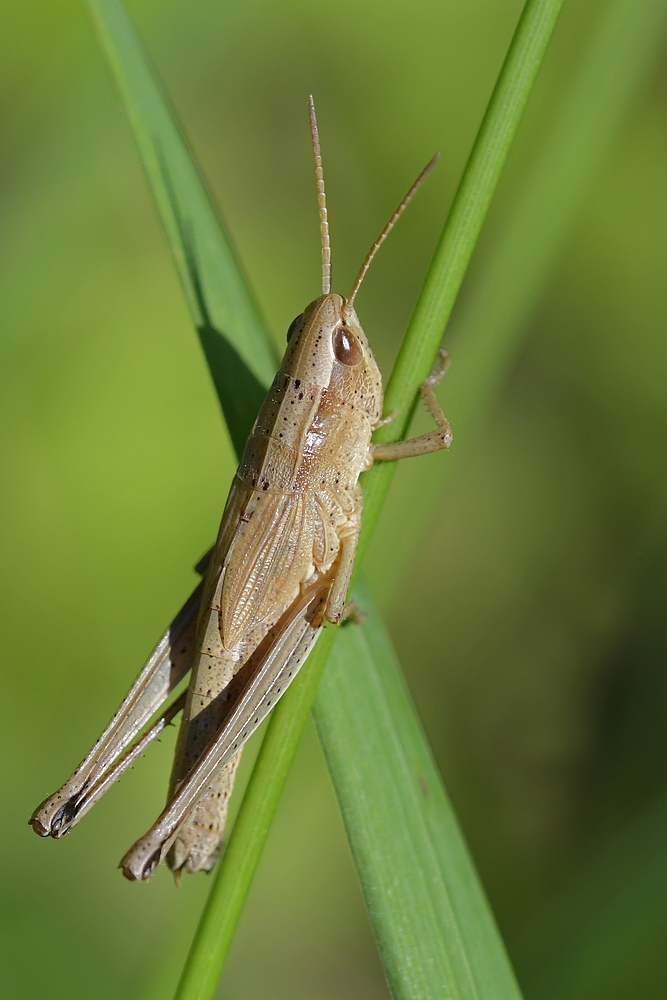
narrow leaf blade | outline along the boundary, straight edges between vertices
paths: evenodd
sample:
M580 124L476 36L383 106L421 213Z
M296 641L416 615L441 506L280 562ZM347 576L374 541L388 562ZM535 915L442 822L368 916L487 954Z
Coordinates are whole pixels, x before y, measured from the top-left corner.
M276 369L277 359L260 314L227 235L181 131L153 73L142 46L119 0L89 0L89 6L102 44L127 111L142 163L188 302L236 450L241 450Z
M519 991L493 919L390 642L367 587L361 582L354 593L367 618L361 627L343 627L329 659L315 703L315 717L390 986L396 999L445 996L457 1000L487 997L496 1000L517 1000Z
M335 712L341 693L334 684L319 702L318 716L335 778L348 812L348 823L378 939L396 997L440 997L446 987L452 997L515 997L519 995L498 936L453 819L404 686L373 666L376 653L385 667L390 662L388 640L380 641L380 624L374 622L375 645L356 650L370 667L364 684L358 671L350 674L348 695L366 708L364 728L373 738L357 747L364 761L364 780L389 788L396 759L381 756L391 744L400 748L403 802L390 797L376 800L377 809L363 822L355 822L351 802L360 806L366 791L359 785L352 794L339 770L348 764L328 743L340 743L335 724L327 724L327 705ZM239 451L276 364L257 310L184 141L152 75L131 26L117 0L89 0L130 116L142 158L235 443ZM391 379L394 390L408 401L414 396L425 358L433 355L440 330L448 315L437 281L447 280L450 291L460 281L551 32L562 0L528 0L499 84L502 100L495 98L463 181L456 212L472 210L475 218L445 231L447 251L428 281L427 292L438 301L414 320L402 353L403 371ZM266 739L281 750L253 775L179 988L179 998L211 997L267 831L270 819L316 689L316 667L322 668L330 637L315 650L301 684L293 686L275 711ZM417 761L432 798L427 805L415 793L407 772ZM364 516L366 537L378 517L381 492L371 479L369 492L376 497ZM381 835L401 816L403 826L398 857ZM392 867L400 868L399 904L394 907L388 877ZM369 677L384 708L377 716L373 704L365 701ZM225 913L228 886L234 886L234 913ZM480 156L493 159L479 171ZM438 838L449 850L438 854ZM450 265L457 270L453 278L445 273ZM456 867L448 871L451 853Z
M479 260L463 301L447 331L446 345L453 362L447 385L447 414L455 429L455 445L447 462L441 464L413 498L412 515L392 549L393 582L401 579L400 567L405 565L423 536L436 503L442 503L443 490L451 474L469 452L476 429L491 410L521 347L532 331L530 321L543 296L573 222L600 168L611 142L662 52L667 24L667 7L659 0L610 0L600 11L578 60L574 63L557 106L536 146L505 223Z

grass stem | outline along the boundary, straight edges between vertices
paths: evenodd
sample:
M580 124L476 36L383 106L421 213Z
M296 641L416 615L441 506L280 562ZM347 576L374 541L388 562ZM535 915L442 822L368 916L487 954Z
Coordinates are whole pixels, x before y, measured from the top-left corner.
M386 409L398 409L402 417L385 428L384 440L396 439L406 433L415 404L419 386L427 375L451 311L564 0L527 0L463 175L427 277L400 350L386 392ZM274 712L225 854L221 861L209 902L203 913L176 995L176 1000L206 1000L213 995L252 876L305 722L316 695L319 678L334 640L333 630L327 630L301 673L298 686L293 684ZM366 476L363 539L364 548L376 523L391 480L394 463L382 463Z

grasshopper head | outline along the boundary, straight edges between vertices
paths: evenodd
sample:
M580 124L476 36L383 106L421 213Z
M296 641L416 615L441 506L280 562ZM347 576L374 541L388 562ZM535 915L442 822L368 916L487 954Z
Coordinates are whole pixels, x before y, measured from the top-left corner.
M352 303L375 254L438 159L439 153L434 157L413 184L371 248L364 261L347 300L331 291L331 255L323 169L318 127L312 94L309 99L309 113L319 207L323 295L311 303L291 324L287 334L288 346L281 368L283 373L294 378L308 380L344 402L364 412L374 425L380 419L383 401L383 393L380 373Z
M375 423L379 420L383 397L381 375L369 344L354 309L337 293L329 293L318 298L308 305L302 314L293 321L288 330L288 346L281 366L281 370L293 378L313 383L344 402L361 410Z

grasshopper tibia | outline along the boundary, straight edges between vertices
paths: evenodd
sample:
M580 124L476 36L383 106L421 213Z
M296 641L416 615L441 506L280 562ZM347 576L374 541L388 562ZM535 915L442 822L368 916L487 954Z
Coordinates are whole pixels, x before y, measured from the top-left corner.
M435 395L433 387L442 379L449 365L449 357L445 351L440 349L433 369L420 388L421 395L437 425L437 429L415 438L387 444L370 445L370 453L372 461L390 461L422 455L442 449L449 449L453 438L451 426L442 409Z

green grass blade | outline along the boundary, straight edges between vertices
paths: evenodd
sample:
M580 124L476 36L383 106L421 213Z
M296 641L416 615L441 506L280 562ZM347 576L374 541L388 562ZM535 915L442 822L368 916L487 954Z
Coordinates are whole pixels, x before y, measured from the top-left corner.
M397 364L388 386L388 408L403 404L404 419L395 434L397 438L407 426L417 391L430 366L475 243L563 1L529 0L524 10L449 217L431 270L399 355ZM379 882L372 861L369 869L359 871L372 919L397 997L440 996L445 982L455 996L519 996L501 941L468 861L459 903L465 913L466 905L485 921L482 927L462 944L462 934L444 895L415 899L411 909L402 913L394 934L387 929L399 918L396 910L375 910L368 890ZM279 763L253 774L224 858L177 994L178 1000L202 1000L210 996L230 944L235 922L218 923L228 885L233 885L234 899L249 887L250 865L243 891L240 865L234 861L237 841L247 844L253 831L265 825L263 796L276 802L301 732L294 726L291 753L286 749ZM344 776L338 772L336 721L343 716L335 688L318 701L322 738L336 787L344 787ZM419 924L427 914L433 948L427 959L430 985L426 993L413 990L424 955L412 952L400 926L407 920ZM368 538L376 522L391 475L386 466L365 486L364 536ZM432 847L420 837L402 857L405 867L393 871L402 884L424 885L420 863ZM395 705L394 732L411 732L415 755L428 755L422 732L405 724L412 710L404 688ZM367 732L375 732L377 724L373 704L365 699L360 685L362 670L351 672L351 696L365 711ZM291 691L281 702L282 716L274 716L271 725L285 725L295 714L305 725L307 702L303 697L293 711ZM373 858L373 850L362 850L370 829L365 823L348 824L348 832L357 831L357 857ZM319 672L327 651L320 642L304 671ZM376 828L394 829L396 815L376 814ZM385 766L370 754L371 773ZM482 943L474 954L466 949L476 940ZM477 891L465 902L466 893L475 885ZM465 857L464 845L459 842L458 857ZM478 966L473 979L470 962ZM318 686L308 685L313 697Z
M659 0L611 0L602 9L537 152L508 223L481 269L453 330L457 364L457 380L448 393L448 403L466 435L495 398L495 389L510 365L530 317L535 310L573 221L600 167L614 135L663 48L667 18L667 7Z
M428 374L451 313L475 245L564 0L527 0L463 175L421 293L414 310L386 390L385 405L387 412L398 410L397 419L379 430L377 441L396 441L407 433L417 400L419 387ZM378 463L363 479L365 506L360 551L362 556L395 472L395 463Z
M447 346L453 357L453 376L448 376L447 413L455 428L456 444L449 461L438 469L414 498L415 511L392 551L393 569L406 563L436 502L442 497L443 481L448 478L452 461L456 465L467 452L466 443L491 406L519 349L579 209L599 170L613 137L661 53L667 28L667 7L659 0L613 0L601 10L554 112L535 151L508 217L477 267L464 302L447 332Z
M91 0L91 6L129 113L145 167L174 255L237 449L241 446L257 407L260 387L269 383L274 364L268 339L209 199L127 19L115 0ZM441 996L444 983L459 996L518 996L500 941L473 874L449 812L440 808L409 829L417 849L404 852L400 884L421 886L428 895L415 897L410 913L385 909L378 918L377 932L397 996ZM419 384L427 372L456 295L563 0L528 0L470 159L388 389L388 405L400 405L403 418L394 428L399 434L407 424ZM280 792L336 632L327 629L304 672L274 712L261 753L204 914L177 994L182 999L211 997ZM447 823L459 874L450 873L449 895L425 884L421 865L433 847L434 824ZM393 685L388 717L395 742L407 741L409 759L430 760L420 729L410 723L412 710L404 689ZM399 924L422 921L430 913L429 932L435 949L426 957L430 992L416 993L414 963L425 956L413 954ZM383 484L376 478L366 485L373 502L364 517L366 538L378 517ZM372 733L378 724L372 706L363 700L363 684L355 695L355 678L362 675L353 670L348 695L365 707L367 732ZM336 733L326 713L339 711L334 687L330 698L320 699L318 713L323 733ZM481 921L477 949L464 931L464 914ZM371 828L349 821L349 829L359 831L355 852L359 858ZM437 854L434 861L444 888L447 859ZM337 780L335 747L326 746L338 788L346 787ZM390 828L392 817L379 813L376 826ZM367 892L374 875L360 871ZM371 756L369 762L375 770L385 765ZM244 366L251 375L251 383L239 373ZM457 878L463 888L451 894ZM373 859L374 851L365 849L365 857Z
M154 76L140 42L119 0L89 0L89 6L101 41L125 105L146 175L164 228L236 450L241 450L276 369L277 359L260 314L228 238L186 142Z
M419 721L389 639L365 586L359 585L354 592L367 617L363 628L344 628L335 645L317 695L315 717L392 993L395 998L486 998L517 1000L518 987Z
M405 432L419 385L428 371L456 296L562 4L562 0L529 0L525 7L460 186L423 291L416 308L388 386L388 408L403 405L404 419L390 426L396 438ZM406 920L420 922L421 914L430 908L430 901L416 891L410 910L401 912L391 904L379 915L368 893L378 880L372 863L369 869L358 869L373 924L392 978L392 986L398 997L441 996L444 985L459 992L452 996L520 996L507 964L502 942L485 905L477 914L484 922L476 937L484 946L468 954L474 934L462 945L462 929L455 919L449 923L439 908L436 919L444 920L438 946L427 956L410 952L399 928ZM202 1000L210 996L231 941L236 920L225 921L224 928L215 922L224 909L247 891L253 870L249 864L245 879L238 868L228 874L225 866L234 858L236 840L245 838L263 822L261 783L274 789L272 781L279 769L254 772L228 847L177 992L178 1000ZM335 689L332 700L323 698L318 701L324 750L331 764L334 783L342 786L344 779L337 766L344 756L335 751L342 746L334 724L327 725L328 716L341 718ZM392 475L388 464L368 474L365 486L364 535L367 540L377 520ZM419 852L406 852L407 878L417 886L425 886L421 864L429 849L421 843ZM360 840L352 845L356 857L374 858L373 850L364 850L366 824L348 824L348 834L358 833ZM366 702L352 675L351 697L366 708L366 733L375 731L373 705ZM392 829L396 818L380 808L375 816L377 825ZM478 884L469 861L462 865L466 889ZM321 643L305 669L317 671L325 652ZM288 691L281 705L285 720L292 718L291 695ZM372 771L378 765L364 743L354 749L368 759ZM295 712L305 725L307 701L303 698ZM280 773L286 778L289 762L285 753L280 764ZM395 734L405 728L405 717L394 719ZM302 728L293 726L293 755ZM423 733L411 731L421 749ZM467 857L461 842L459 858ZM441 984L434 992L430 991L434 982ZM393 922L397 933L387 932ZM406 981L403 974L408 967L411 971Z

